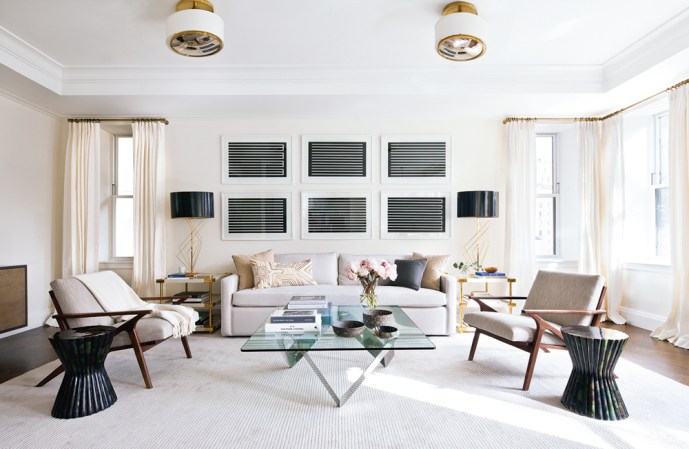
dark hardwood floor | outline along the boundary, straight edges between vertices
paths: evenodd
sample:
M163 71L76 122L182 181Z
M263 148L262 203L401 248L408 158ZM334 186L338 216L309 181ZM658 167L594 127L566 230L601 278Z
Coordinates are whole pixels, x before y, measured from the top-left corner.
M649 336L650 332L633 326L604 323L605 327L619 330L629 335L629 340L621 357L639 365L689 386L689 373L686 369L689 364L689 350L678 348L667 342L658 340ZM0 339L0 383L4 382L58 358L47 339L51 336L57 329L45 326Z

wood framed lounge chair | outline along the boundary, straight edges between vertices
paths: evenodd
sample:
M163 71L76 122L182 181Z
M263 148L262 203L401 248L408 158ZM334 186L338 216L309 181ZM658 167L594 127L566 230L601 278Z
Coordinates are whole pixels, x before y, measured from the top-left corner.
M152 310L106 312L86 286L75 277L54 280L51 284L50 296L57 312L54 316L57 320L61 330L85 326L102 325L116 327L116 332L110 351L133 349L147 389L153 387L143 353L161 343L173 335L172 325L166 320L156 317L144 317ZM35 386L41 387L64 371L62 364ZM181 339L187 359L192 357L187 336L182 336ZM154 297L141 299L148 301L172 300L173 297ZM131 315L134 317L126 321L116 322L114 317ZM175 303L182 302L186 298L174 297Z
M570 325L598 326L606 310L600 310L606 291L603 276L545 271L539 271L527 297L509 296L493 296L489 299L526 300L521 315L499 313L480 298L471 298L479 303L480 311L465 313L464 320L468 325L476 329L468 360L473 360L481 333L486 335L530 353L522 390L529 390L539 349L547 352L551 349L567 349L560 330L561 326Z

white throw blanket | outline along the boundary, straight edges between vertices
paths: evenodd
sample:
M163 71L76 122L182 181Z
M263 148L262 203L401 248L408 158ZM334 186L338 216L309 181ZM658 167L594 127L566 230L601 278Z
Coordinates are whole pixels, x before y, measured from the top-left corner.
M152 309L152 313L146 315L160 318L166 320L172 325L174 337L187 336L195 330L195 323L199 318L198 312L188 307L168 304L151 304L144 301L115 273L111 271L103 271L74 276L89 289L104 310L108 312L131 310L141 310ZM115 317L115 321L121 321L123 317Z

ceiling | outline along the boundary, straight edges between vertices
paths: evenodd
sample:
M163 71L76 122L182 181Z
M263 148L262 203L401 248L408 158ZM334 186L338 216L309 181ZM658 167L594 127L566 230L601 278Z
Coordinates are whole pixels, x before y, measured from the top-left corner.
M169 117L338 116L414 116L499 117L509 115L597 115L619 108L686 78L689 73L689 1L677 0L650 3L645 0L580 0L574 3L548 0L475 0L478 11L488 24L487 53L478 60L463 63L447 61L435 54L433 28L447 1L423 0L214 0L215 9L225 22L225 47L219 55L201 59L179 57L165 46L165 20L174 10L177 0L26 0L0 3L0 93L58 115L73 116L165 115Z

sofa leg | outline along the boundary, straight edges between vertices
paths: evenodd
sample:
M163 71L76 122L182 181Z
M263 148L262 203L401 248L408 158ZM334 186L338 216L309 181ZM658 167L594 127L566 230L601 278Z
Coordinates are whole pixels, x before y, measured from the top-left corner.
M135 329L128 332L132 346L134 351L147 389L153 388L146 362L144 357L143 352L138 336Z
M181 338L187 358L192 358L192 356L187 336L182 336Z
M471 348L468 360L473 361L478 342L480 335L480 330L476 329Z

